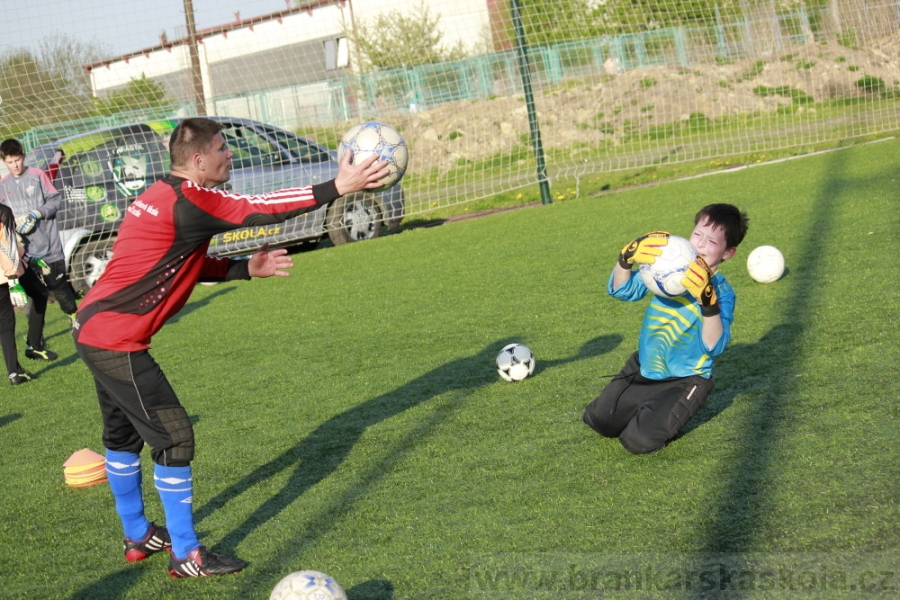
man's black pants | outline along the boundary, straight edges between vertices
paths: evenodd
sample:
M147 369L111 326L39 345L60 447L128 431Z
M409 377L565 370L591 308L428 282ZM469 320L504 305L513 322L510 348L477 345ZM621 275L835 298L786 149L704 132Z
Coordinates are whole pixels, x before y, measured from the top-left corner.
M155 463L165 466L188 466L194 455L194 437L192 425L186 412L161 369L147 351L124 352L107 350L76 343L77 352L93 374L103 422L103 444L107 449L139 454L145 442L151 446L151 455Z

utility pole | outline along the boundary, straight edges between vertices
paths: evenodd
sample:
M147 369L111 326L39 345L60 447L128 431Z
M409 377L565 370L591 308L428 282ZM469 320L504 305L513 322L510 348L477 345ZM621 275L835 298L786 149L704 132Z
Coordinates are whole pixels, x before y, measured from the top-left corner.
M185 10L191 66L191 75L192 83L196 105L197 114L201 116L206 116L206 103L203 86L196 30L193 7L193 0L184 0L184 8Z

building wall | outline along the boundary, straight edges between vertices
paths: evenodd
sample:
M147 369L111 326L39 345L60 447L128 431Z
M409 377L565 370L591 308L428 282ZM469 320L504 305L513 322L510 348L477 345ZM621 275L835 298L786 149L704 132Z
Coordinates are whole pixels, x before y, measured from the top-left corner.
M232 95L245 92L319 81L342 74L345 69L325 70L325 39L320 39L276 48L209 64L212 96ZM294 68L282 68L277 65L292 65Z
M212 98L338 78L345 73L345 69L326 69L325 42L341 39L354 21L372 22L378 14L398 10L418 11L422 0L397 0L389 4L372 0L349 0L342 2L311 4L311 9L302 8L199 31L201 42L198 46L201 74L208 113L213 114ZM93 93L101 97L143 75L162 83L169 96L180 101L193 101L189 47L183 39L90 66ZM428 8L431 18L438 17L445 45L451 46L460 41L473 53L485 52L489 26L486 0L428 0Z

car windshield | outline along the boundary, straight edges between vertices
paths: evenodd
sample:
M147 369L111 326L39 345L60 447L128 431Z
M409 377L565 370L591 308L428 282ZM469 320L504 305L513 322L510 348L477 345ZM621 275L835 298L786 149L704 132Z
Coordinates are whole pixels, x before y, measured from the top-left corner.
M331 158L325 150L318 146L300 137L285 131L273 130L267 130L267 133L272 136L290 152L293 158L303 163L316 163L329 161Z
M221 133L225 139L227 146L234 154L232 161L233 168L244 168L279 165L287 162L284 156L277 146L264 136L252 128L237 124L230 124Z

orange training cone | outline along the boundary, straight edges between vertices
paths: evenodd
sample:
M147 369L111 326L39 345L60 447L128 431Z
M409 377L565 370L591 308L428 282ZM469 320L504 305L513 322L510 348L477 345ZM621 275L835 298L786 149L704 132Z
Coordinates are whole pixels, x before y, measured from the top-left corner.
M65 483L71 487L84 487L108 481L105 466L105 460L103 456L85 448L72 454L64 464Z

